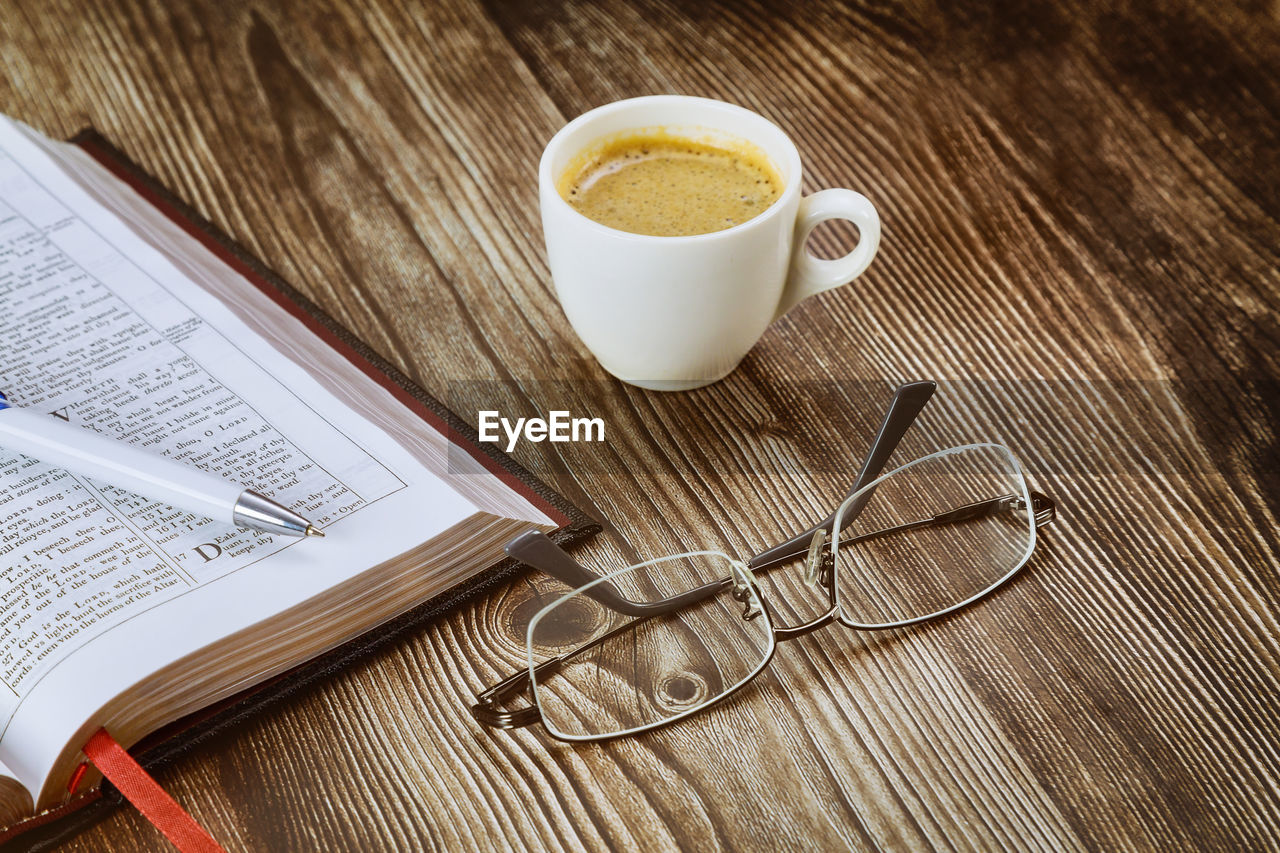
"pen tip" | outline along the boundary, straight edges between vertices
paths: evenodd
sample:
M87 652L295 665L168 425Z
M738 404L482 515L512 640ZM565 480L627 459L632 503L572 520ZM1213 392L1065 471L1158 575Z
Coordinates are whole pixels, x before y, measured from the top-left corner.
M309 537L317 537L324 538L325 534L318 528L313 525L308 525L305 531L305 535Z

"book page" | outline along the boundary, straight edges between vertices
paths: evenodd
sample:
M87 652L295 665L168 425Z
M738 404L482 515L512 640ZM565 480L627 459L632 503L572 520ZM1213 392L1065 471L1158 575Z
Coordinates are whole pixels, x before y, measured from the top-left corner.
M139 679L186 654L282 611L370 566L404 552L473 514L476 507L245 326L67 178L17 124L0 118L0 389L13 404L162 453L267 494L326 529L326 540L274 537L191 516L132 494L0 449L0 627L0 759L29 790L39 791L53 759L88 712Z
M317 381L349 407L361 411L368 420L394 438L429 469L441 473L453 488L489 512L553 527L557 525L529 496L496 478L485 462L448 440L443 430L423 430L423 412L405 407L390 388L352 364L334 343L312 333L297 317L282 309L269 294L236 275L228 276L228 261L212 252L205 241L207 235L197 235L188 230L189 221L176 221L148 202L141 207L138 192L112 174L79 146L36 137L32 140L53 157L77 184L108 210L129 221L130 229L162 254L181 273L213 296L254 332L266 339L273 347L309 372Z

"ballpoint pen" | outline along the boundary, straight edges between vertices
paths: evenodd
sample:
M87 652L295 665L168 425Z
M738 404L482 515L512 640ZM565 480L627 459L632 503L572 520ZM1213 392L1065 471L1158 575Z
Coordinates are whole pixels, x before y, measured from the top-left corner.
M323 533L306 519L265 496L207 472L54 418L15 407L0 393L0 448L16 452L195 514L235 525L283 535L323 537Z

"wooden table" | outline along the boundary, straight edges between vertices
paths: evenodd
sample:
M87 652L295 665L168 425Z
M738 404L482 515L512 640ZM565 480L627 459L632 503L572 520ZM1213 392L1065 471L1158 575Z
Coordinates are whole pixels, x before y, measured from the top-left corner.
M555 585L532 575L204 747L160 781L230 849L714 848L1255 849L1280 847L1277 528L1280 329L1280 26L1274 5L1171 2L1152 14L1121 5L996 4L534 3L459 0L404 10L398 2L28 2L0 11L0 103L5 111L59 137L90 123L466 418L482 407L528 416L559 407L607 419L608 445L521 444L515 456L607 524L581 558L600 566L701 546L749 554L825 513L848 485L895 382L932 376L943 386L894 462L967 441L1004 441L1061 509L1026 572L990 601L932 625L875 636L833 628L781 648L771 670L730 703L667 730L603 745L566 747L533 728L510 734L480 730L465 710L474 692L512 665L532 606ZM609 100L660 91L731 99L768 115L794 135L806 161L806 189L850 185L873 199L885 221L881 254L859 284L812 299L772 328L733 377L703 391L662 396L612 382L577 341L554 299L538 223L534 169L543 144L568 118ZM161 839L133 810L123 810L69 844L68 850L151 850ZM802 612L813 597L789 576L766 586ZM836 254L850 235L832 227L815 237L819 250Z

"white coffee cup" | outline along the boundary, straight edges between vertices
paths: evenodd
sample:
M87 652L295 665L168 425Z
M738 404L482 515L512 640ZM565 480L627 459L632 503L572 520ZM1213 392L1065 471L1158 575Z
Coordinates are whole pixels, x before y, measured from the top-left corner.
M795 146L776 125L754 112L725 102L686 96L648 96L611 103L579 116L556 134L544 150L539 169L540 205L549 261L558 298L573 328L605 369L623 381L654 390L687 390L712 383L730 374L772 321L807 297L849 282L865 271L879 247L880 225L876 210L864 196L849 189L829 189L801 198L801 159ZM649 236L624 232L593 221L575 210L558 194L557 183L575 156L605 137L627 131L653 128L706 141L750 141L770 158L785 184L780 198L756 218L722 231L690 236ZM804 250L807 237L821 221L846 218L858 227L860 238L856 248L840 259L822 260Z

